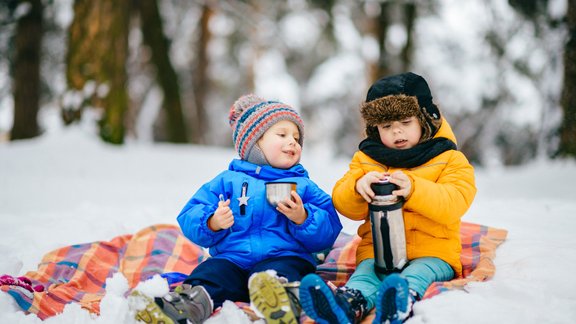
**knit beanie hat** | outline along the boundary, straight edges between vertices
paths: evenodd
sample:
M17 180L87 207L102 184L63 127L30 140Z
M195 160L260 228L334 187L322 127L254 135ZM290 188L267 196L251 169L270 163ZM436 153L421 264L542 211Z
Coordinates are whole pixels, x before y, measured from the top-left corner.
M366 124L366 133L368 137L376 141L380 141L377 125L387 122L401 120L410 117L415 116L418 120L422 128L422 134L420 142L433 138L441 124L441 116L438 108L432 101L432 95L429 87L425 79L421 76L410 72L409 72L382 78L373 84L368 91L365 103L361 105L360 112Z
M229 123L233 131L233 141L240 158L249 162L261 165L265 165L269 164L257 144L257 142L268 129L281 120L287 120L292 122L297 125L300 134L299 145L303 146L304 129L303 122L300 116L293 108L286 104L276 101L268 101L253 94L250 94L239 97L231 107L229 115Z

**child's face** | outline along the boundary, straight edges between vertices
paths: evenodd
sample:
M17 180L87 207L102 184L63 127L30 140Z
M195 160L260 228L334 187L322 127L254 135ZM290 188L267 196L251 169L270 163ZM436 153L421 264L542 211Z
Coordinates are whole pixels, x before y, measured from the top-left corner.
M300 134L297 126L292 122L287 120L283 120L278 122L268 129L258 141L257 143L262 151L267 161L274 167L284 169L290 168L299 162L302 149L298 141L300 138Z
M408 149L417 145L420 140L422 133L422 129L419 122L415 116L413 116L402 120L383 123L377 126L380 138L382 142L386 147L394 149Z

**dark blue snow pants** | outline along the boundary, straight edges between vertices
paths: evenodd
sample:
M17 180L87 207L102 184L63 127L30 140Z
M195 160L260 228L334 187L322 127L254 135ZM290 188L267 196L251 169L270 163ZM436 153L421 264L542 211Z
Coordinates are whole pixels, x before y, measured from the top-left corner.
M271 269L276 271L278 276L287 278L289 282L300 281L305 275L315 272L315 266L308 261L298 257L288 256L275 258L265 260L257 264L251 269L245 270L230 261L216 258L209 258L198 265L183 283L194 285L200 285L204 287L210 295L214 303L214 309L222 305L225 300L249 302L248 280L251 274Z

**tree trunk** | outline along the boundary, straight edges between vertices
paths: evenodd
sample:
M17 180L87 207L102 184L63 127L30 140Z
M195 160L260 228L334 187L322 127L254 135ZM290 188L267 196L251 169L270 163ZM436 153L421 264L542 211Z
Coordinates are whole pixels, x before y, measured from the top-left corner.
M22 3L27 2L31 5L29 11L24 15L18 19L15 36L15 54L13 88L14 104L14 120L11 132L11 140L32 138L40 135L40 130L37 119L39 109L40 95L40 65L42 34L43 6L41 0L29 0L27 1L19 1Z
M126 62L128 51L128 39L130 4L129 0L102 0L98 1L82 0L76 0L74 4L74 19L69 30L69 44L67 60L67 79L69 90L68 96L75 98L64 102L64 106L62 111L64 120L67 124L80 120L84 109L91 107L102 110L103 114L99 122L101 138L105 141L116 144L123 143L125 130L124 121L128 105Z
M211 37L211 33L208 26L210 19L214 12L208 3L202 6L202 14L200 20L200 36L196 45L196 56L195 67L193 71L192 80L194 99L195 112L193 121L192 138L193 143L203 144L207 143L205 136L208 130L208 123L205 102L209 89L209 81L207 75L207 70L209 62L207 52L207 48Z
M169 55L169 44L163 32L163 25L156 0L148 0L144 1L138 1L141 18L141 25L144 41L150 48L152 55L152 61L156 68L156 74L157 80L164 94L163 103L163 108L166 115L167 125L166 124L168 141L176 143L183 143L188 142L187 133L181 100L178 77L171 62Z
M564 57L564 85L561 100L561 104L564 114L562 124L560 130L560 136L559 155L566 156L576 157L576 67L576 4L572 1L568 1L567 19L568 39L565 46Z
M407 38L406 43L401 53L401 57L402 71L409 71L412 65L414 41L413 33L415 22L417 18L417 10L415 3L411 2L404 4L404 18Z
M61 113L65 126L81 120L84 108L93 96L92 92L86 95L87 98L81 95L83 87L88 80L95 81L96 70L101 67L99 62L92 62L90 55L95 46L91 45L97 42L98 24L94 23L95 26L90 28L90 21L96 17L91 12L96 5L84 0L75 0L73 8L74 14L74 18L68 30L68 50L66 60L66 76L68 89L64 96Z
M369 80L368 84L371 84L381 78L391 74L390 60L390 56L386 49L386 37L390 23L389 14L390 4L385 2L380 3L380 12L378 16L373 18L373 21L370 25L379 46L379 51L380 53L379 58L375 65L369 67Z
M100 123L100 135L103 140L116 144L123 144L125 129L125 117L128 105L128 94L126 86L127 82L126 62L128 55L128 39L130 12L130 2L127 0L100 0L106 11L110 16L107 27L103 30L111 39L110 43L103 46L103 49L107 49L111 54L104 61L104 67L101 80L108 80L110 84L109 95L104 98L105 116Z
M260 21L256 20L250 25L247 37L251 46L251 56L247 68L246 83L246 88L251 91L255 91L256 85L256 67L258 62L262 55L263 49L262 39L261 33L264 33L259 26L263 24ZM251 5L252 9L251 16L247 19L252 19L252 17L257 17L263 14L263 5L262 1L256 0L252 0L248 3Z

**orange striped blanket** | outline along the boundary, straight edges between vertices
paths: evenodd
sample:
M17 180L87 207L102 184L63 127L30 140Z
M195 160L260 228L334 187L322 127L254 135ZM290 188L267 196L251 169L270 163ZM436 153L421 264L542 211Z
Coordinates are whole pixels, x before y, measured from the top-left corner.
M40 285L44 286L44 292L31 292L16 286L2 286L1 289L11 295L25 312L35 314L43 320L62 312L67 303L77 303L92 313L99 314L99 305L106 292L105 288L106 280L119 271L127 278L130 288L134 288L140 282L160 273L171 272L189 273L205 256L202 249L193 244L182 235L178 225L156 225L145 228L133 235L129 234L116 237L106 242L96 242L67 246L50 252L44 256L36 271L31 271L23 275L31 280L33 286Z
M461 225L461 236L462 246L461 261L463 268L463 276L447 282L436 282L427 289L423 298L429 298L445 290L463 288L469 281L484 281L490 279L495 273L494 261L496 248L507 238L507 231L505 230L472 223L463 222ZM335 243L333 248L327 256L325 261L318 266L317 273L326 280L331 282L336 286L344 285L354 270L356 260L355 255L360 239L357 235L351 236L345 236L341 234Z
M24 276L30 279L33 286L40 285L44 286L44 291L31 292L18 286L3 285L1 290L11 295L25 312L35 314L43 320L62 312L67 303L77 303L92 313L98 314L100 302L104 296L106 280L119 271L126 277L131 288L156 274L175 273L189 274L195 267L207 257L203 250L186 239L176 225L155 225L143 229L137 233L115 237L111 241L86 243L64 247L50 252L44 256L36 271L27 272ZM464 277L432 285L427 291L424 298L428 298L445 290L461 288L471 280L478 281L487 280L493 276L495 269L493 262L497 246L505 240L507 231L470 223L463 223L461 228L463 246L462 261L464 268ZM355 268L355 253L359 240L357 236L341 234L332 249L324 255L317 255L324 262L318 266L318 272L325 280L329 280L338 286L344 284Z

